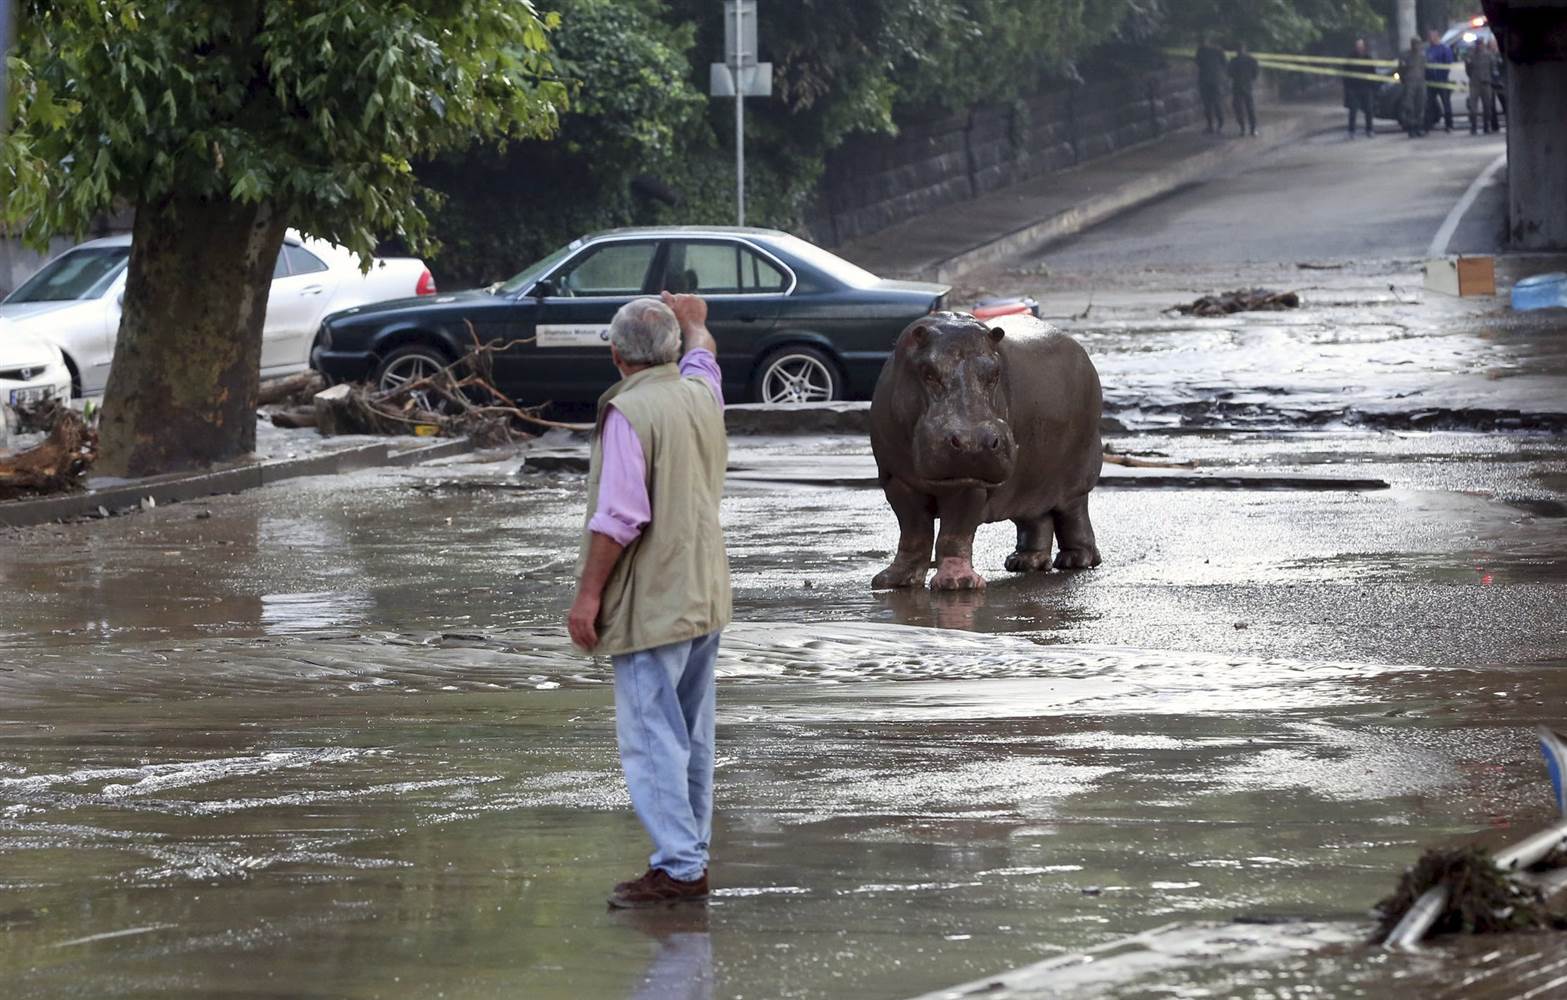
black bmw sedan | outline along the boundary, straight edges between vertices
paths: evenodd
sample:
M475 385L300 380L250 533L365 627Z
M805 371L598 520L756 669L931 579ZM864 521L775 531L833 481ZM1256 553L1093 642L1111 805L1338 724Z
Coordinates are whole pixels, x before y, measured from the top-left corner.
M799 238L778 231L746 228L661 227L604 231L573 241L511 278L488 289L388 301L337 312L324 320L312 353L313 366L335 381L369 381L388 389L444 367L472 346L472 337L512 345L493 357L497 388L519 402L593 402L612 380L607 327L617 308L633 298L663 291L700 293L709 303L709 327L717 342L726 399L732 402L802 403L868 397L899 332L911 321L942 306L945 285L885 280Z

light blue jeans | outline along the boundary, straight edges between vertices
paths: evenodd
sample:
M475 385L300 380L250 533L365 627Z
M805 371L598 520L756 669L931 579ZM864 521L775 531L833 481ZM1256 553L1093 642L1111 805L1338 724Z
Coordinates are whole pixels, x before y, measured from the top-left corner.
M696 639L614 657L617 740L633 806L655 847L648 864L681 881L697 880L707 866L711 831L714 754L715 702L714 666L719 646L719 631Z

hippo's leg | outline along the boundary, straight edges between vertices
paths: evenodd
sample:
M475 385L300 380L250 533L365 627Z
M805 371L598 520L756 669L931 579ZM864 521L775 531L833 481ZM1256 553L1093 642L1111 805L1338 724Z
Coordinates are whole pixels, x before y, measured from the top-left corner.
M916 492L896 478L887 477L883 482L884 493L898 520L900 531L898 551L891 565L875 577L871 584L873 589L893 589L923 586L930 564L935 532L935 508L931 497Z
M987 584L972 566L972 548L975 531L983 521L987 503L986 491L975 489L943 496L938 499L940 530L936 540L937 571L930 584L933 590L958 590L983 589Z
M1083 494L1053 511L1054 524L1059 550L1054 563L1057 569L1083 569L1098 566L1101 561L1088 511L1088 494Z
M1017 550L1006 558L1005 568L1010 572L1020 573L1050 569L1051 563L1051 550L1054 531L1054 519L1048 514L1041 518L1025 519L1014 519L1018 535Z

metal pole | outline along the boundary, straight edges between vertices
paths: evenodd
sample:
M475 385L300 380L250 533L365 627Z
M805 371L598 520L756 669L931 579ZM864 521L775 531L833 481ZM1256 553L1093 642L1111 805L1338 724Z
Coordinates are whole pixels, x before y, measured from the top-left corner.
M737 226L744 226L746 219L744 135L744 90L742 77L746 54L743 47L744 33L743 27L744 7L742 3L735 3L735 47L733 72L735 91L736 179L737 189Z
M1418 29L1416 7L1416 0L1397 0L1395 11L1395 31L1397 35L1394 53L1400 53L1409 49L1410 39L1418 34Z
M14 0L0 0L0 108L4 107L9 95L8 87L7 60L14 42ZM4 135L9 123L4 114L0 111L0 135Z

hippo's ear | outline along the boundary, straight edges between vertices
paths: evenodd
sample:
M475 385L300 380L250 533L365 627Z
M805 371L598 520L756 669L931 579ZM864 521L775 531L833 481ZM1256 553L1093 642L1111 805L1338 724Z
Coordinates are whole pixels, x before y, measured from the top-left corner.
M1005 331L1000 327L991 327L989 331L989 338L994 345L998 343L1005 337Z
M906 329L900 338L898 346L906 350L913 350L923 348L928 343L930 332L926 324L922 322L917 322Z

